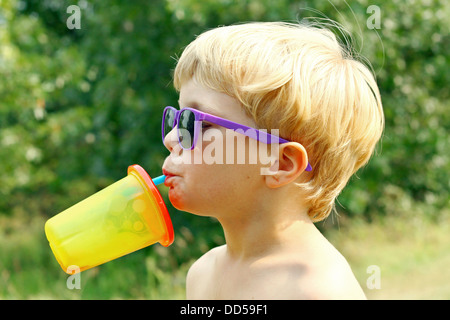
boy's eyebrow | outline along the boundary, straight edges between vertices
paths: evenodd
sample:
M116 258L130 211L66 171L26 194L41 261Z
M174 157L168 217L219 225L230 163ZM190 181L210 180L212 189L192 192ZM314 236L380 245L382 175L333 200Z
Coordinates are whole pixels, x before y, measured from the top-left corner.
M185 104L187 105L182 107L185 107L187 107L199 110L199 111L213 115L219 117L223 117L219 114L217 114L216 110L213 110L195 101L189 101L189 102ZM179 99L178 101L178 106L179 106L181 110L182 108L180 101Z
M181 102L182 101L178 100L178 104L180 108L181 109L185 107L187 107L191 108L196 109L203 112L207 112L203 106L195 101L188 101L190 102L186 103L186 106L181 106Z

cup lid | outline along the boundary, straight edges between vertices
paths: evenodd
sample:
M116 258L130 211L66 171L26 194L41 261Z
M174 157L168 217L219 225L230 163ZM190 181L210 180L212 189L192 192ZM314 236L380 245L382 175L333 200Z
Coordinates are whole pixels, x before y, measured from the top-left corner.
M166 230L165 237L160 241L160 244L166 247L172 244L174 239L174 232L172 222L166 206L163 200L161 195L152 180L148 174L140 165L135 164L128 167L128 174L133 172L138 176L145 186L148 192L153 196L157 203L160 210L161 216L163 217L164 223Z

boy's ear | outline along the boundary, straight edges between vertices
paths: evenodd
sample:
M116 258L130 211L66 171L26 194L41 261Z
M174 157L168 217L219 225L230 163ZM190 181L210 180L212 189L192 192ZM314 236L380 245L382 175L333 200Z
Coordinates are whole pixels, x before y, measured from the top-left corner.
M295 180L303 173L307 166L308 162L308 158L306 150L300 143L294 142L287 143L279 144L279 157L269 169L269 174L265 176L265 180L268 187L275 188L283 186Z

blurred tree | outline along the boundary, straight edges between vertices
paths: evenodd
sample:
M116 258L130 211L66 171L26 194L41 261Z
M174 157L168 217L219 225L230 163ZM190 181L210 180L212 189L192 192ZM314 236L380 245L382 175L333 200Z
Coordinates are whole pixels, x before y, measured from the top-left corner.
M187 44L203 31L221 25L255 20L264 21L278 20L296 21L311 17L335 19L353 34L356 50L371 60L381 90L386 116L386 130L378 153L367 167L358 173L359 179L353 179L339 198L347 216L389 213L397 209L386 205L392 197L406 197L428 206L429 214L436 214L449 205L449 178L450 164L448 151L449 131L448 92L449 42L448 1L433 0L409 2L395 1L379 5L381 14L380 29L367 29L366 22L370 15L366 10L371 3L364 1L337 2L322 0L312 2L280 0L244 1L214 0L196 1L192 0L114 1L105 2L81 0L75 3L81 8L81 29L68 30L66 20L71 15L65 11L72 1L44 0L3 0L0 5L0 164L0 215L21 212L51 216L125 175L128 164L139 163L156 176L167 152L161 144L160 119L162 107L176 103L177 96L170 83L176 58ZM175 215L183 225L190 225L191 217L187 215Z

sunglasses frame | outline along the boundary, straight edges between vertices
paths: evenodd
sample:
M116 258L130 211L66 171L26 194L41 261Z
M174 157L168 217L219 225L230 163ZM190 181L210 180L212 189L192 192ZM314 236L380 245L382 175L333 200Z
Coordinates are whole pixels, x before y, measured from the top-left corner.
M163 143L165 138L164 131L164 127L167 110L171 110L175 113L174 118L174 122L171 130L177 127L177 136L179 145L185 150L191 150L195 148L201 128L201 122L204 121L210 122L234 131L245 135L251 138L266 144L277 143L281 144L291 142L282 138L257 129L240 124L226 119L202 112L196 109L190 108L184 108L179 110L171 106L168 106L164 108L162 120L162 137ZM180 141L180 130L178 125L180 118L182 112L187 110L190 111L194 114L195 119L194 122L194 135L191 147L185 148ZM311 171L312 168L309 163L304 171Z

